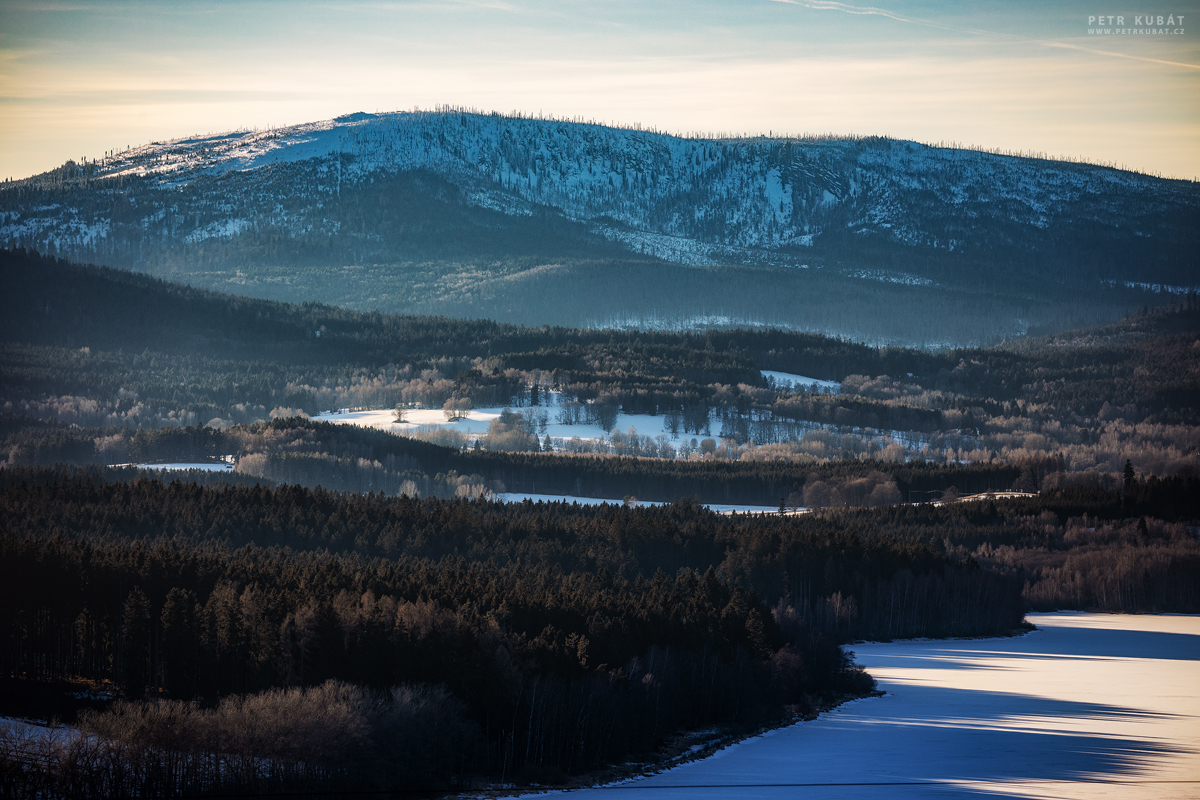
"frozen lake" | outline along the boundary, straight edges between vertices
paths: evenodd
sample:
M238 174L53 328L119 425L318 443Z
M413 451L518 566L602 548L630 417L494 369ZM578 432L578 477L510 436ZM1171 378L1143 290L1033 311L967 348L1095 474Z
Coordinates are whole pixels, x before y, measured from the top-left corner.
M1040 630L1018 638L857 645L853 649L887 695L849 703L816 720L773 731L722 750L711 757L633 782L569 794L596 800L702 800L706 798L870 798L971 797L1088 798L1200 798L1200 617L1110 615L1062 613L1028 616Z
M147 463L132 465L140 469L172 471L195 470L217 472L228 472L233 470L233 462L227 462L218 463L206 462L174 462L172 463Z
M495 501L508 503L528 501L536 502L553 502L576 503L587 506L606 504L622 504L623 500L564 495L555 495L524 493L503 493L492 496ZM759 514L763 513L778 514L778 507L751 505L723 504L702 504L707 508L718 513L729 514L735 513L744 514ZM668 504L660 501L649 501L637 500L637 506L658 506Z

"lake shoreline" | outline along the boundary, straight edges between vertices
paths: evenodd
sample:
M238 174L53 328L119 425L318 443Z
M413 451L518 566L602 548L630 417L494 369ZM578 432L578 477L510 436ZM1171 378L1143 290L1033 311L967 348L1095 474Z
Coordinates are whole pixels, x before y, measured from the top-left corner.
M1192 684L1200 654L1200 615L1139 615L1063 612L1030 614L1027 620L1037 627L1021 635L980 639L924 640L853 645L859 663L874 676L883 695L840 704L816 718L745 737L706 756L649 775L573 792L591 798L694 800L710 797L771 798L788 787L803 787L804 798L976 797L981 794L1046 798L1191 798L1200 786L1200 751L1193 745L1200 726L1200 691Z

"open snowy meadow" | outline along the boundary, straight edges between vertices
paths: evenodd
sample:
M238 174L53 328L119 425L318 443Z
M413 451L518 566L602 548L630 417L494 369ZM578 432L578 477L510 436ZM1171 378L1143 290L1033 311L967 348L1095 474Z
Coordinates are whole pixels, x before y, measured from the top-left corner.
M849 703L812 721L769 732L724 749L711 756L642 779L570 794L594 799L653 800L716 798L896 798L945 797L1100 798L1194 798L1200 796L1200 617L1059 613L1028 616L1039 630L1017 638L863 644L853 647L859 660L877 680L884 696Z
M503 406L472 409L455 420L448 420L441 409L409 409L404 422L396 422L392 408L357 411L338 410L325 412L312 418L318 421L354 425L388 431L402 435L425 426L436 426L454 430L469 436L481 436L487 432L489 423L500 416ZM557 392L546 392L548 405L541 409L548 412L548 424L541 436L548 434L555 439L570 439L597 440L611 433L597 424L585 423L565 424L557 420L555 407L561 405L561 394ZM775 386L799 389L816 393L838 393L841 384L833 381L825 381L791 373L761 370L761 374L773 381ZM669 433L664 416L621 413L616 424L623 431L632 426L640 435L656 436Z

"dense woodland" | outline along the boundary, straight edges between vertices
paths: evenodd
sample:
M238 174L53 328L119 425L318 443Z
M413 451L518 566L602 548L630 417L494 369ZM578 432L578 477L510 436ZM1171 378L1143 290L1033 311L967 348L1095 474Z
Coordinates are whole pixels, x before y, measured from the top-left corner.
M929 542L952 560L960 560L1021 582L1025 605L1032 610L1082 609L1124 613L1200 613L1200 551L1196 523L1200 516L1200 477L1191 473L1171 479L1140 479L1131 475L1127 484L1112 491L1075 485L1043 491L1039 496L1018 499L968 500L940 505L899 506L886 509L848 509L827 511L805 520L806 526L828 530L866 526L879 535Z
M1032 497L782 515L720 516L687 501L654 508L399 498L308 489L122 478L112 471L29 468L3 471L0 669L12 680L80 680L121 687L128 699L104 712L83 713L79 724L99 737L64 737L48 750L67 765L52 775L35 770L6 774L14 797L44 782L63 793L277 790L329 785L363 787L468 785L473 779L544 781L648 753L675 729L773 719L781 704L804 710L826 696L870 686L835 644L859 638L996 634L1018 626L1024 609L1072 606L1127 611L1200 611L1200 546L1184 519L1195 519L1200 477L1131 479L1119 492L1071 486ZM373 746L413 748L422 756L376 764ZM5 742L9 757L47 745L10 733ZM348 738L332 748L318 731L344 727ZM200 699L196 706L137 698Z
M382 315L230 297L132 274L8 251L0 256L0 675L9 697L41 698L21 714L57 709L76 723L50 741L15 729L0 731L0 794L16 797L291 792L314 787L443 789L486 781L552 783L614 763L648 758L676 731L755 725L805 713L872 685L839 646L866 638L997 635L1018 629L1027 608L1200 612L1200 306L1192 296L1104 327L981 349L934 352L880 347L776 330L717 330L680 334L521 327L490 322ZM476 442L435 432L410 437L305 418L332 407L450 406L511 406ZM600 425L611 434L584 446L545 438L536 423L548 413ZM626 499L603 506L489 502L502 491ZM121 702L55 705L45 686L91 687L121 694ZM226 460L235 470L181 473L168 480L132 464ZM660 415L677 434L653 438L620 431L622 414ZM837 394L773 385L764 368L840 382ZM715 515L701 502L770 506L772 514ZM383 764L377 753L400 749L412 756Z
M529 768L575 772L648 751L675 729L770 718L782 704L809 706L822 694L862 690L870 681L850 667L835 644L857 635L973 635L1006 631L1021 623L1018 583L953 562L925 545L848 530L831 535L805 533L784 517L727 518L685 502L654 509L399 499L316 490L97 480L96 475L7 470L3 501L4 673L28 678L112 680L132 698L150 692L184 699L217 697L338 680L372 688L442 686L461 704L453 723L472 734L438 757L435 779L449 781L466 763L471 774L511 776Z

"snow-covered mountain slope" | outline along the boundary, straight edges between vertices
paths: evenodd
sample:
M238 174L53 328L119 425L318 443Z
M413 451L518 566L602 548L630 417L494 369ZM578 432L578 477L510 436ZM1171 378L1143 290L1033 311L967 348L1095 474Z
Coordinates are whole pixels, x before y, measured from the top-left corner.
M229 132L149 144L0 185L0 247L23 247L80 261L130 268L218 290L290 302L323 301L362 310L489 318L518 323L679 329L710 325L773 326L839 335L881 344L972 345L1068 325L1099 324L1135 307L1200 286L1200 185L1103 167L931 146L882 138L690 138L586 123L446 111L358 114L281 129Z
M626 247L681 263L761 262L804 263L809 246L837 238L942 251L1054 248L1065 234L1098 242L1116 241L1154 249L1152 274L1105 276L1179 283L1187 257L1179 254L1200 219L1200 191L1193 182L1171 181L1104 167L1006 156L884 139L693 139L582 123L444 111L353 115L284 129L228 133L149 144L8 185L0 195L0 244L29 246L74 254L116 252L131 235L115 228L141 228L147 235L192 244L269 228L283 236L336 236L345 221L344 193L391 173L424 170L461 189L463 203L519 217L547 207ZM387 236L387 230L357 231L364 243Z

